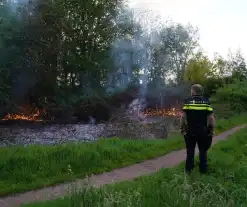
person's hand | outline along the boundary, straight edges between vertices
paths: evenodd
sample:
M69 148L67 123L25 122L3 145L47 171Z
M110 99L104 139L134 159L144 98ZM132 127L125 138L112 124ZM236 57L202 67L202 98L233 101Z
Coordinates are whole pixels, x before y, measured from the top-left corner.
M213 132L215 131L210 131L209 135L213 137L215 133Z
M183 137L184 135L185 137L186 133L184 129L181 129L180 132Z
M214 127L210 126L208 128L208 135L213 137L215 133L214 132Z

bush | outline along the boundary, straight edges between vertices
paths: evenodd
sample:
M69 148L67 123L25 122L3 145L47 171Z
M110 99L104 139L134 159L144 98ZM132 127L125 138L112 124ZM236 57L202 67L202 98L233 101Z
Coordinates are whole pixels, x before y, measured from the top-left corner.
M209 97L210 96L214 94L215 94L216 90L221 87L223 86L223 80L221 79L214 78L211 78L207 79L207 80L204 85L205 90L204 91L205 95Z
M231 110L235 112L242 112L247 110L247 81L242 81L244 82L235 82L231 84L227 85L224 86L224 87L217 89L216 93L214 97L212 97L213 102L218 103L220 103L226 105Z

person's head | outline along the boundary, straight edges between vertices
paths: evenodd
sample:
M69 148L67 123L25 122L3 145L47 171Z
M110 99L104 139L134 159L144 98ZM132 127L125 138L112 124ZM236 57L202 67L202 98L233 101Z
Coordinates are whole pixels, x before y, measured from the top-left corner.
M202 96L203 94L203 87L199 84L193 84L191 87L191 95L194 96Z

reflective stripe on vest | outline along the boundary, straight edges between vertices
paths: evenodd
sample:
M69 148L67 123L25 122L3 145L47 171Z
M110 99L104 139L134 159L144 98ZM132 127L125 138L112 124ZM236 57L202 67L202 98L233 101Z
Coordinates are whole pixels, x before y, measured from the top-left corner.
M208 104L185 104L183 108L183 110L200 110L213 111L213 108Z

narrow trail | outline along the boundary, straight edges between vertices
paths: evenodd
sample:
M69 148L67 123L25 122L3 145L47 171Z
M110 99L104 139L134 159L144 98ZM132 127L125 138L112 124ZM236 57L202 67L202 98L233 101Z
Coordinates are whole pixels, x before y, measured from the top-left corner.
M30 203L34 201L42 201L55 199L61 197L68 195L72 187L74 191L75 190L80 189L84 184L89 182L92 186L98 187L106 184L110 184L116 182L135 179L140 176L148 175L157 171L163 168L169 168L173 167L177 165L185 159L186 153L185 149L181 149L183 150L174 151L163 156L153 159L144 161L144 162L126 167L113 170L113 171L93 176L88 179L79 179L73 182L68 183L64 184L59 184L53 187L49 187L37 190L11 196L0 198L0 207L18 207L24 204ZM241 125L224 132L219 135L214 137L213 144L221 140L225 140L229 136L233 134L239 130L247 126L247 125ZM198 150L196 148L196 154L198 154Z

